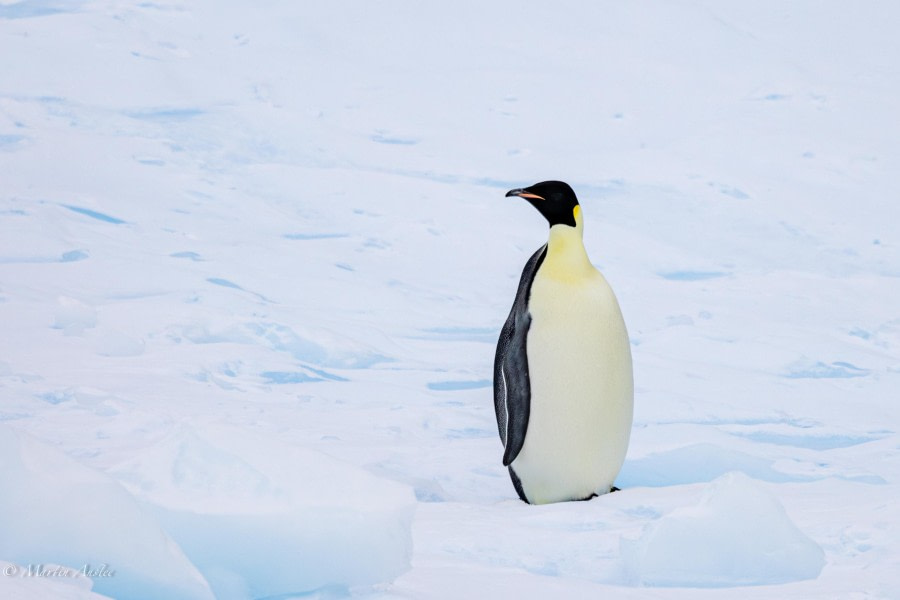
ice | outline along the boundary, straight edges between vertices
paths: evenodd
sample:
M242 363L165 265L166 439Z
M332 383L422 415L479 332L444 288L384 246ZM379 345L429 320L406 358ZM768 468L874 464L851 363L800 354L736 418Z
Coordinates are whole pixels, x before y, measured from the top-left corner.
M132 357L141 355L145 349L145 344L142 339L137 339L123 332L116 330L111 330L101 335L98 340L96 348L97 353L103 356L118 357Z
M222 330L213 330L207 327L193 326L185 328L183 334L191 341L198 344L219 343L261 344L276 351L287 353L298 360L325 367L354 369L365 368L390 359L364 344L320 327L311 326L301 333L297 333L293 328L279 323L267 322L247 322L239 325L232 325Z
M347 379L316 369L310 367L306 367L301 371L269 371L261 372L260 375L266 382L276 384L289 384L331 380L334 381L347 381Z
M638 540L623 540L622 550L628 572L642 584L648 586L717 587L776 584L816 578L825 564L823 549L796 527L778 501L747 476L739 473L729 473L711 483L698 504L677 509L650 524Z
M3 579L0 585L5 600L28 600L35 598L50 600L109 600L109 596L101 595L91 591L92 581L79 570L67 567L49 564L24 566L0 560L0 575Z
M93 588L98 593L122 598L149 599L164 597L190 599L211 599L212 595L206 582L177 545L163 530L150 512L140 507L133 497L113 479L78 463L58 451L4 425L0 425L0 478L3 482L3 493L0 497L0 554L12 564L3 584L12 581L26 589L35 570L57 564L73 573L97 570L108 564L110 576L94 577ZM69 575L36 578L57 580L72 579ZM35 587L29 591L36 597L43 591ZM89 583L81 585L81 589L90 589Z
M491 386L492 384L491 380L477 380L473 381L441 381L429 382L427 385L428 389L439 391L454 391L470 389L487 388Z
M145 503L205 576L219 600L267 597L307 592L329 586L364 586L387 582L408 569L412 552L410 530L416 503L410 488L385 480L311 450L288 446L235 428L208 424L196 428L185 425L112 471Z
M728 275L726 272L710 271L697 271L685 270L683 271L672 271L659 273L660 276L666 279L674 281L683 281L687 282L694 281L700 281L718 278Z
M781 472L774 468L770 461L735 450L707 443L701 443L663 452L655 453L639 459L628 460L623 467L621 476L618 481L620 486L667 486L686 483L709 482L731 471L740 471L752 477L768 481L782 482L802 480L802 476L793 475Z
M812 362L808 360L801 360L789 366L787 371L784 376L790 378L845 378L864 377L869 375L869 370L861 368L847 362L841 361L837 361L827 364L821 361Z
M58 306L55 313L53 327L57 329L62 329L66 335L79 335L83 334L85 330L96 327L97 323L97 311L91 306L83 302L71 297L62 296L58 298Z
M133 507L131 518L164 532L219 594L242 600L269 592L307 597L897 598L900 592L900 203L895 202L900 154L900 4L839 2L461 2L443 3L0 0L0 424L67 457L71 473L92 472L100 500ZM546 222L528 205L503 196L508 189L561 178L574 186L585 214L585 245L592 260L615 289L629 329L635 366L635 423L618 491L588 502L533 508L516 499L494 422L490 380L497 337L527 258L546 240ZM710 566L705 583L728 589L640 584L644 573L634 557L625 571L619 539L645 542L644 549L664 547L654 525L687 523L692 511L722 517L746 506L727 494L700 503L708 485L735 470L753 479L748 496L762 490L777 500L794 525L773 519L761 539L787 544L797 527L824 552L824 568L782 573L785 583ZM88 532L62 545L55 520L37 524L25 505L2 517L3 524L29 523L46 544L28 560L75 566L97 562L81 550L106 540L110 564L122 553L108 530L97 540ZM61 580L0 579L0 597L65 595ZM88 496L61 476L52 509L64 515L95 514ZM349 562L330 562L316 578L289 554L345 549ZM306 497L293 463L327 482L321 496ZM329 494L340 481L356 482L370 493ZM709 536L726 557L739 552L714 532ZM0 555L5 564L19 565L18 546ZM164 575L173 585L185 577L184 564ZM370 527L340 528L368 514ZM32 480L50 488L46 466ZM365 561L350 542L384 562ZM0 470L20 460L0 454Z
M62 205L66 208L77 213L106 223L115 224L125 224L124 220L117 218L101 212L83 207L68 205Z
M76 9L81 2L76 0L69 5L68 8L53 0L22 0L17 2L6 2L0 3L0 18L11 19L23 19L51 15Z

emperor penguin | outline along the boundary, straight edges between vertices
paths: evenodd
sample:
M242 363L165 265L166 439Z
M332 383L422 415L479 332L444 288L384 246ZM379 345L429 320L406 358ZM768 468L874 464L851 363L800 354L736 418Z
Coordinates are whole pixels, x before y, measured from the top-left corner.
M509 190L505 196L524 198L549 221L549 240L531 256L524 267L511 311L501 331L496 350L493 376L495 410L500 437L504 446L503 465L507 466L516 492L523 501L534 504L588 499L614 490L614 482L625 459L633 418L633 372L629 339L618 301L606 279L590 262L583 243L583 214L572 187L561 181L544 181L525 188Z

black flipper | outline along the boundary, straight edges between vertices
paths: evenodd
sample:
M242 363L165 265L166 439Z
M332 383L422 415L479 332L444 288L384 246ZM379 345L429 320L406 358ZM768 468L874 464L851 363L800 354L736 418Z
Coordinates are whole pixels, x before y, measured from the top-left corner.
M518 495L521 500L527 503L530 503L525 494L520 480L518 476L515 472L511 466L509 466L508 469L514 488Z
M530 384L527 357L526 340L531 321L531 316L528 310L528 302L534 277L546 254L546 244L534 253L525 265L519 284L517 294L509 315L501 331L496 350L494 366L494 403L500 437L505 447L503 465L508 466L514 461L523 446L528 425L530 409Z

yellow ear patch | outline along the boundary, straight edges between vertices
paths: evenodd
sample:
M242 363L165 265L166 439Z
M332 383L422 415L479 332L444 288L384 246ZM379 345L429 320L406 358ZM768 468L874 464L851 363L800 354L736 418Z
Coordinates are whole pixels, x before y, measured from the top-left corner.
M573 210L573 216L576 220L579 218L581 210L580 209L580 205L575 205L574 209Z

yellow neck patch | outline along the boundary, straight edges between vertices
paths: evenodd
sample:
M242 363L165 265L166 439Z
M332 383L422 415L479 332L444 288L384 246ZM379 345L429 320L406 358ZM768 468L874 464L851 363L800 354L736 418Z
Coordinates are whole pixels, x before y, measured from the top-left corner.
M549 277L559 280L573 282L592 276L596 271L590 262L583 244L582 236L580 206L575 206L572 211L576 222L576 227L561 225L551 227L548 243L548 249L540 272Z

